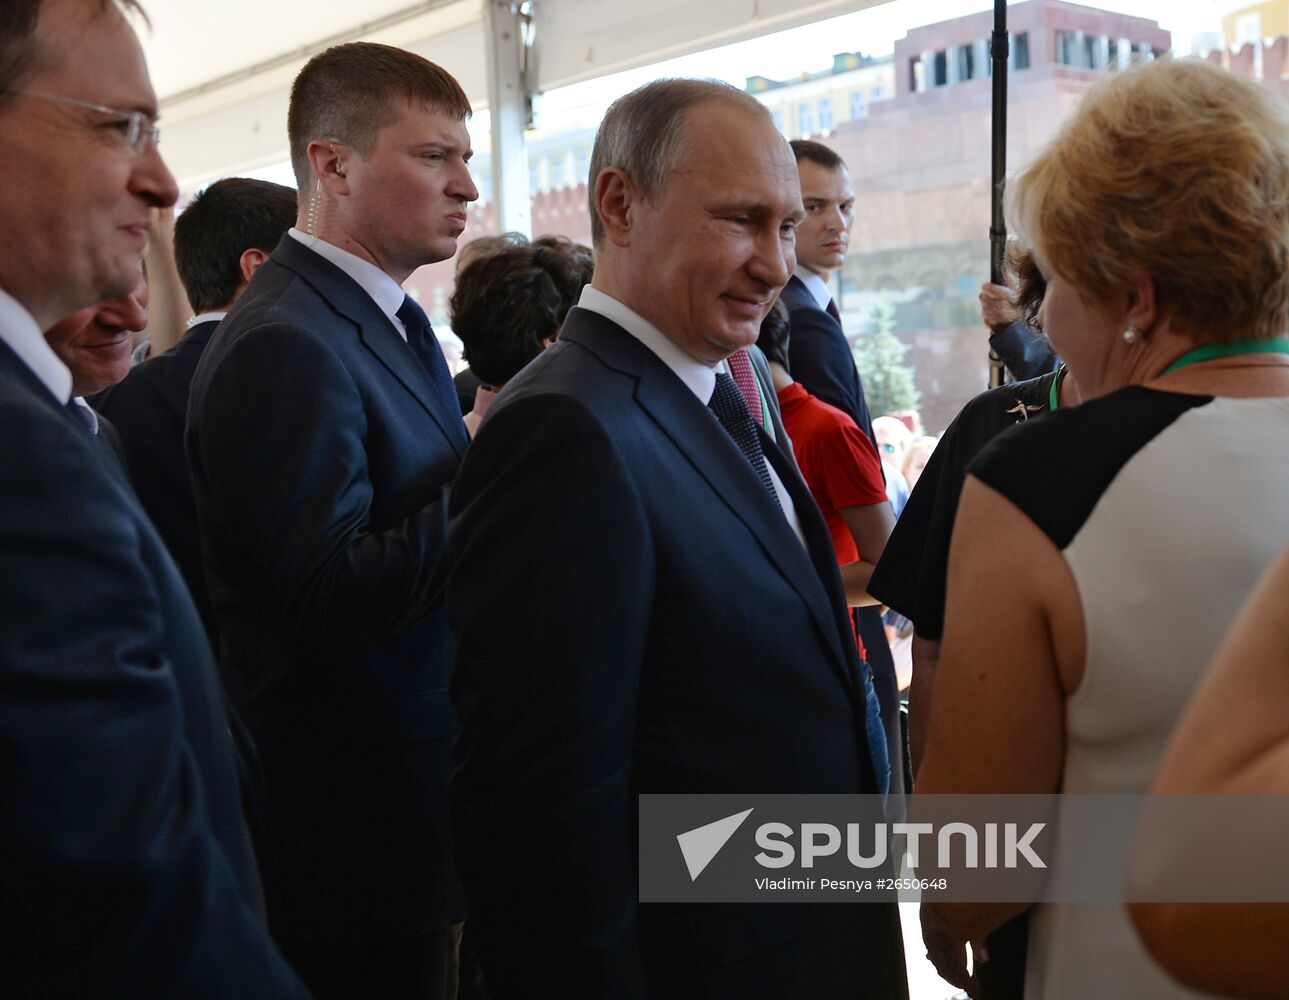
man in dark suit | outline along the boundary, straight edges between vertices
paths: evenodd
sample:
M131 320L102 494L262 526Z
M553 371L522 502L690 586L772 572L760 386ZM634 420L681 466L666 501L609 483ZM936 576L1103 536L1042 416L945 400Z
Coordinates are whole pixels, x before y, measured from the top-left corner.
M72 313L45 331L46 342L71 373L74 412L86 426L113 467L126 481L130 481L121 436L113 423L92 409L86 398L120 382L130 371L133 335L146 329L148 321L148 285L141 278L136 287L127 294Z
M301 203L299 221L255 275L204 351L192 384L187 442L207 571L221 639L221 668L235 704L256 739L265 775L271 829L256 841L266 873L271 928L318 996L454 996L454 927L464 912L453 864L446 816L450 747L458 727L446 691L453 644L441 603L447 521L444 497L468 441L447 368L424 314L399 285L420 265L451 257L477 191L469 176L468 99L450 74L412 53L382 45L355 43L332 47L309 61L293 85L288 126Z
M599 130L591 163L591 202L597 257L595 273L555 344L506 386L472 444L454 489L448 610L459 642L452 692L462 720L452 798L454 830L485 980L493 998L895 998L905 995L899 928L894 906L639 906L636 898L636 796L648 792L874 792L875 778L865 739L862 689L828 533L802 481L752 416L722 360L755 342L761 320L790 273L800 198L792 156L762 106L739 90L708 82L672 80L648 85L612 105Z
M177 269L195 314L174 347L138 365L90 401L117 429L132 482L144 507L178 565L214 644L214 615L209 601L183 438L191 383L199 360L218 323L244 291L252 274L266 259L295 220L297 205L295 191L282 185L244 178L225 178L209 186L192 200L174 226L174 247Z
M793 376L814 396L852 416L858 426L872 438L871 419L854 359L840 323L840 313L827 287L832 275L844 264L853 218L854 192L843 160L827 146L810 140L794 140L790 144L797 162L806 216L798 230L796 270L779 296L789 311L791 323L790 356Z
M844 263L853 221L854 195L846 165L831 148L810 140L792 140L791 147L797 163L806 217L797 233L797 269L779 297L789 311L791 328L789 349L792 375L809 393L850 415L876 445L861 379L840 322L840 313L827 287L832 276ZM904 741L899 715L901 696L879 606L857 608L853 613L865 647L881 707L891 766L890 792L898 810L904 787Z
M126 486L110 472L79 414L69 409L73 378L40 332L89 304L128 294L138 283L150 212L174 202L178 192L155 147L156 102L139 44L117 4L88 0L7 0L0 18L0 123L7 138L0 151L0 220L10 244L0 263L0 741L0 907L6 918L0 960L7 995L147 997L287 997L307 994L270 939L261 914L261 890L237 795L232 751L215 668L194 608L164 547Z

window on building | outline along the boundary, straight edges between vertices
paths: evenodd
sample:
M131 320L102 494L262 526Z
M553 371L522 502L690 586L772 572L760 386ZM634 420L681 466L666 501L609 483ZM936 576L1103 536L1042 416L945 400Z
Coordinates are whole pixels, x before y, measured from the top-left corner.
M1098 42L1097 36L1085 35L1082 40L1081 62L1082 68L1093 69L1097 68L1098 63L1096 53Z
M535 160L530 162L529 167L529 189L531 193L537 193L540 189L540 176L539 163Z
M563 188L566 184L566 166L564 157L561 155L555 157L552 162L551 183L551 188L556 189Z
M821 131L830 131L834 126L834 118L833 103L830 98L823 98L818 103L818 109L819 127Z
M1022 70L1030 68L1030 54L1028 32L1022 32L1013 36L1011 40L1011 61L1013 69Z
M871 91L871 101L877 101L882 100L886 98L886 89L883 83L879 83L874 85Z
M771 116L774 126L780 133L784 133L784 122L782 109L776 108L771 110Z
M857 120L866 117L867 113L867 103L866 94L862 91L855 91L850 94L849 101L850 116L851 120Z
M1067 31L1060 30L1056 31L1055 43L1056 63L1060 65L1071 66L1077 65L1077 56L1075 44L1075 33Z
M937 87L946 85L948 81L948 69L947 54L943 49L934 53L933 64L931 71L931 78L928 82L929 86Z
M814 129L813 124L813 106L807 103L804 103L799 106L798 115L798 131L801 136L808 136L813 133Z
M590 149L583 149L578 151L576 164L577 170L577 176L574 183L589 183L590 153Z
M969 45L957 46L953 53L957 64L957 71L956 80L965 81L972 79L974 75L974 55L973 46Z

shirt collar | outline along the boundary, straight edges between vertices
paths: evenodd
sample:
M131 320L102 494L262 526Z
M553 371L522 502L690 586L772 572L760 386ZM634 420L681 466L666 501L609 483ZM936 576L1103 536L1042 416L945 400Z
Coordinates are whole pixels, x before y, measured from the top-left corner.
M825 281L815 273L799 265L794 273L795 278L799 279L811 294L820 309L826 310L828 305L832 300L832 296Z
M209 311L197 314L190 318L187 323L188 328L201 324L209 322L219 322L227 315L227 311Z
M598 314L615 323L653 352L697 397L704 406L708 404L715 389L716 369L694 359L653 325L621 302L588 284L583 289L578 303L579 307Z
M4 341L60 403L66 404L71 397L72 377L70 371L49 346L32 315L12 296L0 288L0 340Z
M287 231L290 236L343 271L363 289L400 332L404 325L395 317L403 302L407 293L395 280L375 265L324 240L310 236L293 227Z

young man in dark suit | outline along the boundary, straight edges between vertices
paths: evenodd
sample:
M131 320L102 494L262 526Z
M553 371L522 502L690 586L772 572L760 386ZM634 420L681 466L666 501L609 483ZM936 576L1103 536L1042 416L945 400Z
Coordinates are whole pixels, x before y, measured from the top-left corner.
M249 280L293 223L298 209L293 189L269 182L242 178L226 178L213 183L191 201L174 226L174 250L178 273L195 314L174 347L135 366L122 380L92 398L90 403L117 428L134 489L182 572L214 646L218 640L205 576L184 440L190 386L199 360L220 321L244 291Z
M652 792L875 792L857 657L826 526L799 476L759 425L721 361L755 342L761 321L790 272L801 199L791 153L759 103L733 87L672 79L648 85L613 104L599 129L591 162L590 186L597 268L556 342L507 385L471 445L454 491L448 608L459 642L452 692L463 722L452 795L454 830L485 980L494 1000L513 998L897 998L905 995L898 916L892 906L639 906L635 840L637 795Z
M840 313L827 287L832 276L844 263L854 218L854 194L844 161L828 146L809 140L794 140L790 145L796 159L806 216L797 234L796 270L779 297L788 310L791 327L789 352L793 377L812 395L848 414L876 445L862 382L840 321ZM898 809L904 786L904 742L899 717L900 699L893 661L879 607L856 608L854 615L868 658L880 703L892 769L890 790Z
M468 99L451 75L415 54L379 44L353 43L330 48L306 63L293 86L287 127L300 196L300 217L214 333L192 382L187 439L196 504L221 642L221 668L235 704L256 740L265 776L270 829L258 838L273 932L318 996L446 997L455 991L454 930L464 913L447 828L447 782L456 721L446 691L453 644L440 603L446 540L445 495L468 441L447 368L425 316L400 286L419 265L451 257L477 192L469 176Z
M140 46L118 3L95 0L7 0L0 15L0 124L6 137L0 152L0 223L10 244L0 259L0 746L0 908L7 918L0 946L5 992L10 995L173 997L300 997L307 993L271 941L263 921L261 889L238 798L232 749L216 671L195 610L170 557L129 489L107 466L79 412L68 409L74 380L40 332L84 306L129 294L138 284L151 213L176 201L177 189L156 148L156 102ZM107 339L113 360L120 345Z

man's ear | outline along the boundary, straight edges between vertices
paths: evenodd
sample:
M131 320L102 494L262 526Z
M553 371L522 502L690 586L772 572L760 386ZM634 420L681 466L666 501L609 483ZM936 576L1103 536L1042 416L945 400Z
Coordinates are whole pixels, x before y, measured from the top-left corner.
M639 193L627 174L619 168L609 167L600 171L595 181L595 207L608 240L615 245L624 247L629 245L634 205L639 199Z
M242 278L243 284L248 283L252 275L268 258L268 254L258 248L249 248L243 252L239 260L239 267Z
M334 194L349 194L349 189L346 176L345 158L350 152L341 144L331 140L315 139L308 144L307 151L311 171L316 182Z

